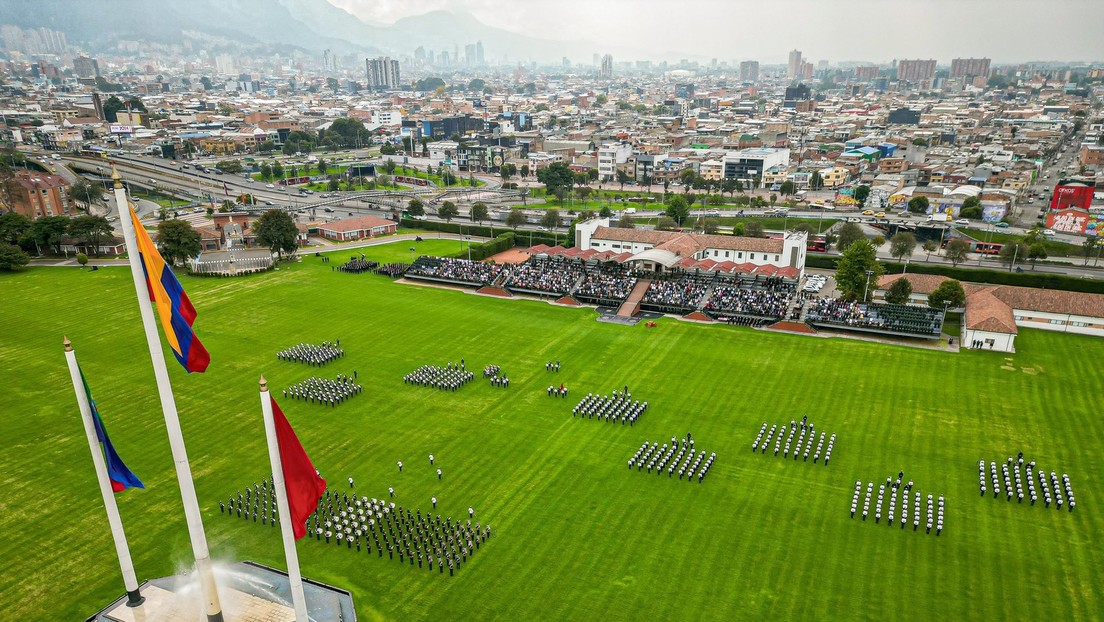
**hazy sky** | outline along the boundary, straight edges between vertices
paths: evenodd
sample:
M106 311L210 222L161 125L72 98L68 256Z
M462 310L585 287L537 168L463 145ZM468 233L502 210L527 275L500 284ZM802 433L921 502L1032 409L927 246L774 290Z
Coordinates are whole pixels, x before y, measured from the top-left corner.
M653 0L370 0L328 0L366 21L389 24L400 18L440 9L469 12L488 25L544 39L589 41L616 54L657 58L680 53L724 60L755 59L769 63L784 62L790 49L799 48L810 62L859 60L888 61L897 58L934 58L947 65L953 57L991 57L996 63L1035 60L1104 60L1104 0L681 0L676 2ZM590 49L583 55L567 49L565 55L580 58L589 57Z

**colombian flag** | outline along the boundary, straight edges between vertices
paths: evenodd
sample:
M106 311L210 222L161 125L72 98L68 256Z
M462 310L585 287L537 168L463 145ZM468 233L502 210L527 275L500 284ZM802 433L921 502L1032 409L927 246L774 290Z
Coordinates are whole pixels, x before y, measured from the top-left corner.
M211 357L191 328L197 313L178 280L163 259L132 208L131 215L150 299L155 304L168 341L178 361L189 372L205 372Z
M129 488L144 488L143 484L139 479L123 462L115 450L109 438L82 370L80 370L82 383L89 404L97 438L103 449L109 478L111 482L112 490L117 493Z

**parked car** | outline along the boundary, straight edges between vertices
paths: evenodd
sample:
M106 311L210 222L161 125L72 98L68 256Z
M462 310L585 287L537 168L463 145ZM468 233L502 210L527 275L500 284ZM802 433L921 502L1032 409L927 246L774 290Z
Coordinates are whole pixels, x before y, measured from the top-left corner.
M1048 237L1052 236L1056 236L1056 232L1053 230L1049 229L1044 229L1041 234Z
M266 188L272 189L275 187L274 184L268 183L270 184L266 184Z
M1007 228L1009 227L1009 223L1002 221L995 223L995 226L999 228Z

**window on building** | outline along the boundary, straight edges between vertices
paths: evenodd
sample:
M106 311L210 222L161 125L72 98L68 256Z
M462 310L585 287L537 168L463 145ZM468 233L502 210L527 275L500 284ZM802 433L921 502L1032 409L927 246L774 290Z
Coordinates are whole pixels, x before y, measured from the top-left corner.
M750 253L749 255L749 259L753 261L755 260L755 253Z
M1050 321L1049 319L1049 324L1054 325L1062 325L1065 323L1061 320L1055 319L1051 319Z
M730 257L730 251L725 251L725 255L724 255L726 259Z
M1084 327L1088 325L1087 323L1079 321L1071 321L1069 326L1076 327Z

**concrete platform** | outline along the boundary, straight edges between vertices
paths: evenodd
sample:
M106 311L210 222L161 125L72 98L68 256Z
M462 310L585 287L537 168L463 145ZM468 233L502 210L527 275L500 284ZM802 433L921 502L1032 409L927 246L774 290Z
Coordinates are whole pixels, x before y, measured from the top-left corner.
M215 574L225 622L294 622L295 618L291 603L289 583L286 573L255 563L248 561L216 566ZM206 622L197 585L192 575L178 575L148 580L138 588L145 602L137 607L127 607L125 594L89 618L87 622ZM310 620L317 622L356 621L356 616L351 594L343 590L304 578L304 588Z

